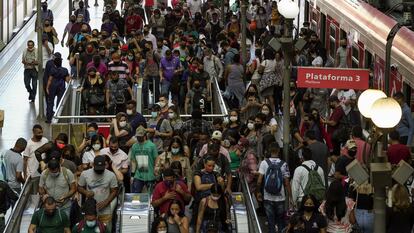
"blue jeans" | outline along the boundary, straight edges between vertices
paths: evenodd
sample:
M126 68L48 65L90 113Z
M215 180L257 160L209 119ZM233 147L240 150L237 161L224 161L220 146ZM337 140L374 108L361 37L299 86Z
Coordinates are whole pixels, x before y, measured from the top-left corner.
M164 78L161 83L161 94L168 95L169 95L171 84L172 83Z
M55 84L53 81L49 89L49 95L47 96L46 109L46 116L48 121L51 121L54 114L54 102L56 97L57 99L57 105L59 105L61 99L65 91L65 84L63 80L61 81L57 81Z
M24 72L24 81L25 87L27 91L29 94L29 99L31 100L35 100L37 89L37 76L38 74L36 69L25 69Z
M278 228L278 232L281 232L285 227L284 215L285 211L285 201L279 201L279 202L264 200L264 207L268 222L268 232L271 233L276 233L275 224Z
M363 233L373 233L374 216L373 211L371 211L360 209L355 209L355 214L356 220Z
M147 190L152 191L152 188L154 184L154 181L144 181L137 179L134 178L133 181L131 189L132 193L141 193L145 185L147 189Z

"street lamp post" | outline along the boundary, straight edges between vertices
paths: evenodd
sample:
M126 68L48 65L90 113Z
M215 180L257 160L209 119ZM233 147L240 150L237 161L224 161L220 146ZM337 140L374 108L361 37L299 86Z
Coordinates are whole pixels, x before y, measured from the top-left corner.
M38 77L39 83L38 87L39 89L39 112L38 117L40 120L44 119L44 99L43 78L43 72L44 74L43 65L43 47L42 40L43 32L42 21L41 0L37 0L36 6L37 14L36 22L37 34L38 47L37 48L38 73Z
M293 42L292 35L293 19L296 18L299 12L299 8L297 4L290 0L281 0L278 4L278 8L279 12L285 19L284 34L281 40L284 56L283 86L283 159L288 162L289 156L290 132L290 89L291 63L293 55Z
M374 125L381 131L386 132L386 130L391 129L400 122L402 111L398 102L391 98L387 98L384 92L377 90L368 89L362 93L358 101L358 107L362 115L371 119ZM374 233L385 233L386 229L386 191L389 186L390 188L392 184L391 175L391 165L383 155L381 146L376 145L379 138L380 137L375 135L372 143L374 147L377 146L377 152L374 156L374 160L370 164L371 183L374 188ZM387 137L386 133L381 137Z

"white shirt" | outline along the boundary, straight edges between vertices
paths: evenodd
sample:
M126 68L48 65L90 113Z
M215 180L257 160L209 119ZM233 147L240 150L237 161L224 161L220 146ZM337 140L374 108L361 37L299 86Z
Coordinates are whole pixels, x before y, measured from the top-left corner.
M84 164L88 164L93 163L94 159L96 155L94 151L92 150L94 149L87 151L86 150L83 154L82 159L82 163Z
M201 0L188 0L187 3L188 6L191 13L192 17L194 17L196 12L200 12L201 14L201 8L202 4Z
M294 202L300 202L302 199L304 195L303 191L305 188L307 184L308 180L308 175L309 173L304 166L299 166L295 169L292 181L292 197ZM316 164L313 160L303 161L302 165L305 165L311 169L315 168ZM318 173L321 177L323 183L325 184L325 181L323 169L319 166L317 170Z
M262 73L275 72L276 66L276 60L272 59L274 60L266 60L262 61L261 66L265 67L264 68L264 72Z
M356 94L354 90L352 89L350 89L346 91L344 90L340 90L337 95L338 98L340 102L341 106L343 109L346 115L350 112L352 108L350 104L349 103L347 104L345 103L352 99L356 99Z
M50 49L52 50L52 54L49 55L47 50L44 45L43 47L42 45L43 55L43 59L42 57L43 63L43 68L45 68L47 61L48 61L52 58L53 50L53 44L49 42L48 43L49 50Z
M148 35L143 38L147 41L151 41L153 46L153 49L156 50L157 48L157 40L155 36L153 34L149 33Z
M112 154L109 147L108 147L100 150L100 155L108 155L111 159L114 166L119 170L119 169L128 168L130 161L128 156L125 152L120 149L114 154Z
M28 140L26 148L23 153L23 156L28 158L27 163L27 174L33 177L40 177L40 173L37 170L39 166L39 163L36 158L35 153L36 150L48 142L48 138L43 137L39 142L34 142L32 139Z
M277 202L286 200L285 199L285 192L284 185L282 185L282 188L279 196L277 195L273 195L264 190L264 200ZM267 170L269 166L268 165L266 161L267 160L263 160L260 165L259 170L258 172L262 175L265 176ZM281 171L283 175L284 178L288 178L291 176L290 175L287 163L283 161L284 163L281 167ZM273 163L278 163L282 162L279 158L269 158L269 160ZM263 180L263 182L265 178L264 176Z

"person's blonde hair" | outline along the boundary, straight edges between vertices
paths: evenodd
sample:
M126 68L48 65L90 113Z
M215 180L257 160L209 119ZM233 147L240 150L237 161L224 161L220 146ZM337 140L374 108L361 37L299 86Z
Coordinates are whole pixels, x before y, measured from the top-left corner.
M392 193L393 195L392 199L393 205L394 210L404 210L409 208L411 204L409 194L407 188L400 184L395 184L392 189Z

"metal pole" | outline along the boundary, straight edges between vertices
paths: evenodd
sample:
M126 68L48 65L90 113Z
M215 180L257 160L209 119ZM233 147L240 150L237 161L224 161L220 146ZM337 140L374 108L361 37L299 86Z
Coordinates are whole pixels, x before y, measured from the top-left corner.
M225 21L225 11L224 4L226 0L221 0L221 19L224 24Z
M38 69L39 93L39 110L38 119L44 119L45 115L44 114L44 99L43 76L44 72L43 67L43 50L42 37L43 33L41 9L41 0L37 0L37 6L36 4L37 14L37 20L36 24L37 30L37 38L38 44L37 51Z
M286 19L285 17L285 22L284 35L281 41L282 41L284 54L284 61L283 84L283 141L283 159L288 162L289 156L290 132L290 84L291 68L291 64L292 56L291 58L292 50L292 33L293 19Z
M247 5L247 0L242 0L241 11L241 47L243 67L246 63L247 56L246 45L246 35L247 21L246 17Z
M69 17L67 18L69 18L71 14L72 16L73 8L73 4L72 0L68 0L69 4Z
M397 33L400 29L403 26L399 23L397 23L391 30L388 35L387 40L386 46L385 69L385 75L384 79L385 87L385 92L387 95L391 95L390 90L389 88L391 67L391 54L392 44L395 37Z

